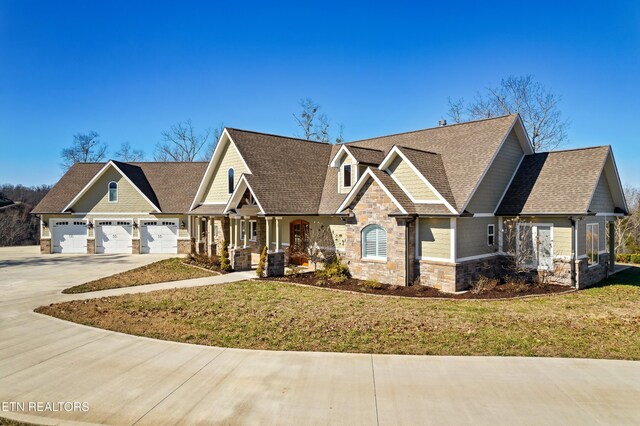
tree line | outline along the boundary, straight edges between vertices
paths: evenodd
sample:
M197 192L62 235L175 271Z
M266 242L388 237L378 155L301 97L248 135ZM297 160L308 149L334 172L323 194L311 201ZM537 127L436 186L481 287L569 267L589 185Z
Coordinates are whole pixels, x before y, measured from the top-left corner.
M34 245L39 243L39 219L30 214L32 210L48 192L52 187L48 185L44 185L28 187L21 185L4 184L0 186L0 246Z

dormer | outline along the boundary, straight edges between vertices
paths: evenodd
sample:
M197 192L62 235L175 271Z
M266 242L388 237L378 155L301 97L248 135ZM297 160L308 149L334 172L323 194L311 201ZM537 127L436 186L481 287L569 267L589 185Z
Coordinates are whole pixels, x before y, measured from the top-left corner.
M384 157L384 152L380 150L350 146L346 145L342 145L331 161L330 166L338 169L338 193L348 193L363 174L368 166L377 166Z

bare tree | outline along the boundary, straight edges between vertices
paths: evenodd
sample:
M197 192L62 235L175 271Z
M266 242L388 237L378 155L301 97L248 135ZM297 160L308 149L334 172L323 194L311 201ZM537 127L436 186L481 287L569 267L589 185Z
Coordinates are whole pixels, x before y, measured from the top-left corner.
M561 97L553 93L530 75L525 76L510 76L502 80L497 87L488 87L484 93L477 93L472 102L467 105L463 98L456 101L449 100L448 116L456 123L477 119L489 118L509 114L519 113L531 140L535 152L541 152L555 149L567 142L567 132L569 121L563 118L559 108Z
M222 122L218 127L214 128L211 132L212 136L211 140L204 151L203 150L202 160L208 161L211 157L224 130L224 125Z
M629 215L625 217L617 219L615 226L615 253L637 253L640 249L640 188L627 186L624 191L629 210Z
M331 143L332 139L329 131L330 125L330 121L326 114L318 112L321 107L310 98L304 98L299 101L299 105L301 109L300 114L292 114L301 130L298 136L308 140L313 140L327 143ZM344 135L343 137L344 127L343 123L338 125L338 135L332 142L340 143L344 141Z
M296 245L292 245L288 247L289 257L300 257L307 258L314 266L314 270L317 270L317 264L330 262L336 254L336 246L334 241L334 237L329 227L316 222L305 231L305 240Z
M505 272L509 275L514 275L530 271L535 255L535 250L531 224L518 218L504 220L502 232L503 246L503 250L506 255L504 266Z
M98 133L94 131L85 134L79 133L73 136L73 142L71 147L63 149L61 153L62 162L61 166L66 170L72 166L75 162L99 162L105 159L107 151L107 144L101 141Z
M129 142L122 143L119 151L115 154L117 159L121 161L127 162L131 162L142 161L144 158L144 152L141 150L133 149Z
M203 154L203 148L206 144L211 133L211 129L205 129L202 133L197 134L190 119L184 122L179 122L171 126L170 130L162 132L162 137L161 141L157 143L154 155L155 161L192 162L202 158Z

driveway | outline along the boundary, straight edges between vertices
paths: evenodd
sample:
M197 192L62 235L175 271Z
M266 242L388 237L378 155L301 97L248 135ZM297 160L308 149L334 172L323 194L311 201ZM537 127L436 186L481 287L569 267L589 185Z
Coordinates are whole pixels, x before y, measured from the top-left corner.
M153 340L78 325L34 313L33 309L44 304L75 299L81 295L61 295L61 289L155 261L159 255L40 256L35 249L0 249L0 407L0 416L46 424L96 423L117 424L384 424L640 424L640 362L529 358L412 356L254 351L201 346ZM25 413L5 410L11 402L87 402L89 411L45 411ZM243 279L247 274L229 274L226 279ZM136 286L119 292L145 291Z

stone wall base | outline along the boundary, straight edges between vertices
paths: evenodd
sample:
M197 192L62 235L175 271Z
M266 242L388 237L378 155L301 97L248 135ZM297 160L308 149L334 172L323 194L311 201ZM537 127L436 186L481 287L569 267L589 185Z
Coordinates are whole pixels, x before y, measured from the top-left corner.
M87 254L95 254L96 252L96 248L95 239L93 238L88 238L87 241Z
M140 240L138 239L133 239L132 242L132 254L140 254L141 247Z
M192 248L193 250L193 244L191 240L186 240L182 239L184 240L178 240L177 244L177 248L178 254L189 254L193 253Z
M237 247L229 250L229 254L231 266L235 271L244 271L251 270L251 248L247 247Z
M284 276L285 272L285 251L279 251L277 252L268 252L266 257L265 272L265 277L277 277Z
M586 288L594 285L608 277L609 271L609 256L608 252L603 254L599 255L599 263L592 266L588 265L588 259L581 259L577 261L576 269L577 275L577 288L580 289Z
M52 252L51 239L40 239L40 253L43 254L51 254Z

